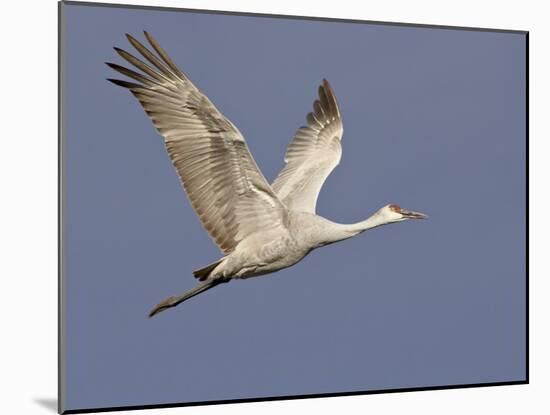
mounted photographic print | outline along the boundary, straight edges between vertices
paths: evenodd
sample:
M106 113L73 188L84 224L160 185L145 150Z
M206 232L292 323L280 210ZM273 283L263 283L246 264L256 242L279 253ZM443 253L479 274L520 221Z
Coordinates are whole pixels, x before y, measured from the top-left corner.
M60 2L60 368L59 409L67 413L403 391L527 383L527 72L528 32L71 2Z

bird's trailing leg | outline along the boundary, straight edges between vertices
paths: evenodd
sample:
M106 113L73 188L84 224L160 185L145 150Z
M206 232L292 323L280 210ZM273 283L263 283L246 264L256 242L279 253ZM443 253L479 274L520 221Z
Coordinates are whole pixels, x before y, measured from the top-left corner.
M230 281L227 279L223 279L214 279L205 281L188 291L179 296L173 296L169 297L158 304L150 311L149 316L150 318L161 312L169 308L174 307L184 301L209 289L221 283Z

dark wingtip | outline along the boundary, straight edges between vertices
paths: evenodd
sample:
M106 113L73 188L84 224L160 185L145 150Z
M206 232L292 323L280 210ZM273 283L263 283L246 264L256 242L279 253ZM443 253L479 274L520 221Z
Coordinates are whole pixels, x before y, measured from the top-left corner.
M324 89L325 87L328 91L332 92L332 88L330 83L329 82L326 78L323 78L323 83Z
M127 39L133 46L137 48L135 44L140 45L140 42L135 38L131 35L127 33L125 35Z
M150 43L153 42L154 44L155 40L154 37L147 31L145 29L143 32L146 38Z
M144 33L145 37L151 46L152 45L156 50L156 47L154 46L158 45L158 41L157 43L156 40L150 33L145 30L144 29Z
M108 78L106 79L116 85L129 89L138 88L142 87L141 85L134 83L122 80L110 78Z

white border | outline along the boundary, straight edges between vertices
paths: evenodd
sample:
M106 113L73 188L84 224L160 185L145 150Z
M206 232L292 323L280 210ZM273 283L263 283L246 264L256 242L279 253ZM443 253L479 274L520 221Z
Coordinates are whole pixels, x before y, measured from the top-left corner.
M1 319L2 337L1 347L2 413L52 414L52 410L36 401L51 400L56 397L57 299L57 83L57 6L55 0L22 0L3 3L2 42L2 88L0 94L2 125L0 144L0 242ZM544 158L548 153L550 138L547 120L548 75L550 71L548 48L550 28L544 2L533 1L411 0L365 2L346 0L328 2L297 0L272 0L259 2L241 0L161 1L119 1L120 3L295 15L525 30L530 30L531 192L531 236L531 381L530 385L316 399L180 408L138 412L142 414L180 413L207 414L277 414L283 411L310 412L331 414L340 411L351 414L378 413L460 414L489 412L502 414L537 413L549 389L549 336L545 317L548 313L548 277L543 236L548 229L548 215L543 214L548 200L546 179L548 172Z

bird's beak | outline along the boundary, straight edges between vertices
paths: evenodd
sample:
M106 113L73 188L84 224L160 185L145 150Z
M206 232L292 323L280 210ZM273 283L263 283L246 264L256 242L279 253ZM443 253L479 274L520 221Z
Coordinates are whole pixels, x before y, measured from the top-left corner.
M427 215L419 212L411 211L403 209L402 208L400 212L405 218L410 219L427 219L428 217Z

